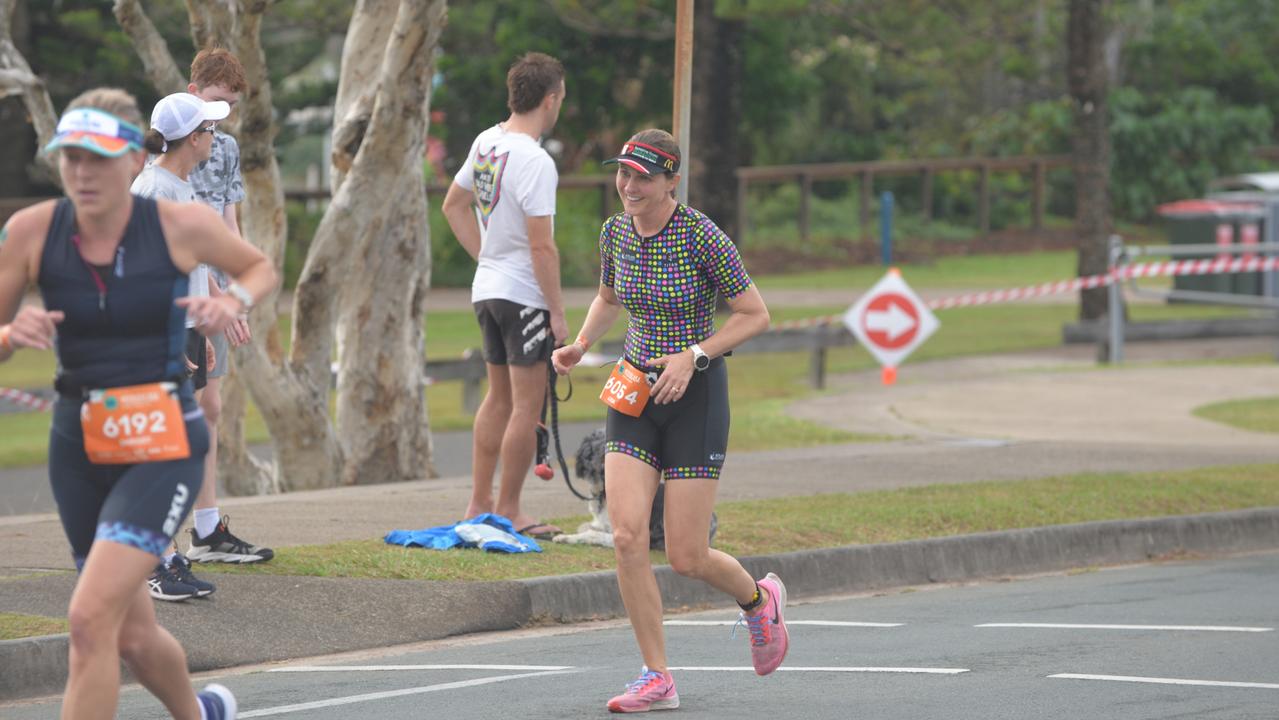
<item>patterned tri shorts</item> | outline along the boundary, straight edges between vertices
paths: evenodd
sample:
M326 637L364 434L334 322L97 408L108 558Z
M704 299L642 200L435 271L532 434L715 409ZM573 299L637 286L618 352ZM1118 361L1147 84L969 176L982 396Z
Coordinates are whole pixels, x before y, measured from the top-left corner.
M683 396L673 403L658 405L650 401L639 417L633 417L610 408L607 415L606 432L606 452L619 452L640 459L661 472L665 480L688 478L718 479L726 454L730 420L728 394L727 371L723 357L716 357L707 370L693 374Z

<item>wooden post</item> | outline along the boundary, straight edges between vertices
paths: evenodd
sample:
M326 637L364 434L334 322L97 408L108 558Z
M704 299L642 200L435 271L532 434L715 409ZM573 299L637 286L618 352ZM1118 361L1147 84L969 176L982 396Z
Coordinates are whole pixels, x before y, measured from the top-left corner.
M800 238L805 241L809 240L810 233L812 176L806 173L802 173L798 176L799 180L800 192L798 217Z
M979 197L979 224L981 235L988 235L990 231L990 168L988 163L983 161L980 166Z
M824 389L825 385L827 348L825 340L828 326L824 325L817 325L812 332L812 348L810 358L809 379L811 387L815 389Z
M473 416L478 410L481 398L481 384L480 380L473 378L468 378L463 381L462 406L464 411Z
M742 247L748 232L748 224L749 218L747 198L748 190L748 180L739 173L737 177L737 212L738 216L737 225L737 237L734 239L739 248Z
M1046 169L1043 161L1037 159L1032 162L1032 230L1039 231L1043 229L1043 224L1045 208Z
M934 172L930 166L922 171L922 216L925 224L930 223L932 219L933 207L933 198Z
M860 200L860 219L859 223L860 229L860 240L866 240L869 236L869 228L871 217L871 200L873 188L873 172L869 170L864 170L861 175Z
M612 200L616 191L612 184L607 182L600 185L600 197L601 219L606 219L612 215Z
M678 201L686 203L688 199L688 176L691 165L690 148L691 87L692 81L694 0L678 0L677 7L675 49L675 66L672 133L680 146L681 154L681 169L677 192Z

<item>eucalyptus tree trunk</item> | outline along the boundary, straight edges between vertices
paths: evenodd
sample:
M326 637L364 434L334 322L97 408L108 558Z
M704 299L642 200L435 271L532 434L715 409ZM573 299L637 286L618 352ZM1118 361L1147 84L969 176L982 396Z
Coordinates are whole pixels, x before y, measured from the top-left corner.
M276 459L274 467L253 460L243 441L243 391L230 376L225 385L220 474L229 493L256 493L327 487L348 483L414 479L430 472L430 445L423 390L422 332L429 265L429 242L422 170L434 54L445 19L445 0L368 0L356 6L344 51L343 89L336 114L333 197L312 242L294 297L291 345L287 355L279 336L275 293L249 313L254 342L234 350L236 375L248 388L271 433ZM279 169L275 159L271 90L260 40L261 19L271 0L186 0L196 44L225 40L244 66L248 85L240 104L239 144L246 199L241 209L241 232L280 268L283 263L287 226ZM123 11L138 47L152 54L147 71L157 85L173 81L166 69L178 67L150 34L154 29L135 0L116 0L118 18ZM328 412L336 331L339 337L337 422Z
M740 164L738 127L741 109L744 21L739 18L717 18L714 2L703 2L695 5L691 145L693 149L691 160L684 170L690 177L689 192L690 202L709 217L735 241L739 240L737 182L735 171Z
M371 222L366 232L354 237L337 238L347 272L377 281L344 284L338 296L337 321L338 373L337 429L347 451L342 482L349 484L407 480L432 476L430 431L425 402L423 332L430 267L430 244L423 166L434 52L446 18L444 0L403 3L393 25L386 22L392 0L365 0L357 5L344 51L343 68L335 110L333 198L355 198ZM365 130L352 157L351 152L360 127ZM385 46L387 51L380 57L366 50Z
M1105 32L1104 25L1108 0L1070 0L1068 26L1068 83L1074 106L1073 155L1076 197L1075 229L1078 247L1078 274L1082 276L1105 273L1108 267L1108 240L1112 227L1109 187L1110 141L1106 95L1108 88L1104 51ZM1107 292L1105 287L1080 291L1080 320L1100 319L1107 311Z

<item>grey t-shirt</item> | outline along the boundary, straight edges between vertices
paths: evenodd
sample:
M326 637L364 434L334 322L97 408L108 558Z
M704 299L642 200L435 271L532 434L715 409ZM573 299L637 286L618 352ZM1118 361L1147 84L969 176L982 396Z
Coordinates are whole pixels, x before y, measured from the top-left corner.
M160 166L152 159L134 181L131 187L132 193L143 197L165 199L178 202L193 202L196 198L192 184Z
M197 198L190 182L184 180L157 164L152 160L143 170L133 182L131 188L132 193L143 197L163 199L178 202L194 202ZM189 275L189 297L204 297L209 295L209 266L200 263ZM194 322L188 317L187 326L193 328Z

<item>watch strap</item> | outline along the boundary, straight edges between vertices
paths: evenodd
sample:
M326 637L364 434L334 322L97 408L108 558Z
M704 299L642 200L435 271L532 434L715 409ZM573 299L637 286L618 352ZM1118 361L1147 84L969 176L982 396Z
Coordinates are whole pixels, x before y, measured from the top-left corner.
M690 345L690 349L693 353L694 357L694 368L698 371L703 371L709 368L710 364L710 358L701 348L699 344L694 343Z
M242 305L243 309L247 311L253 308L254 304L254 299L251 293L237 282L232 282L227 288L227 293L238 300Z

